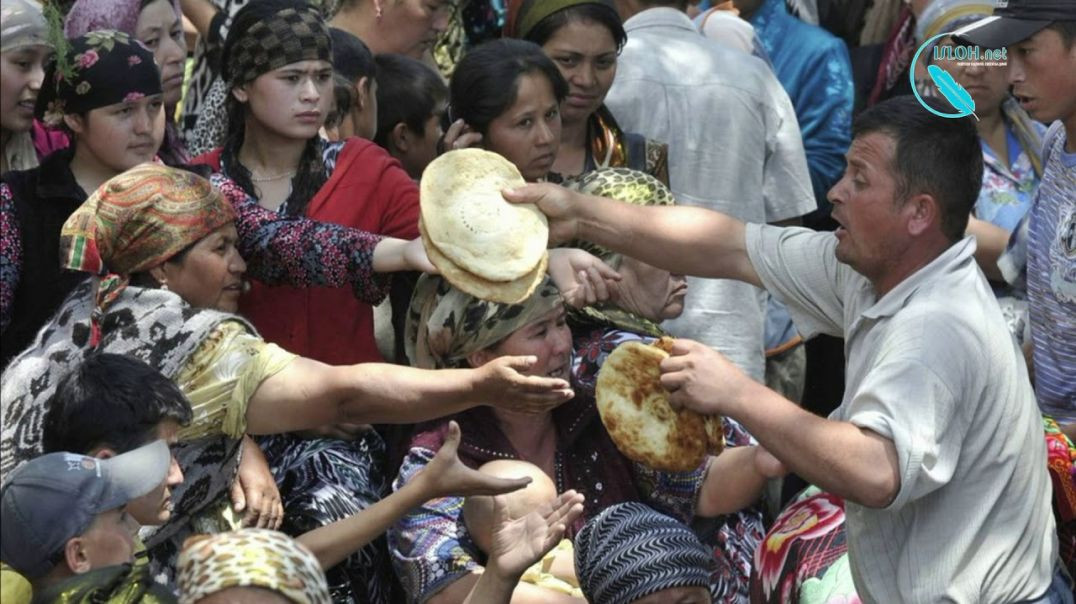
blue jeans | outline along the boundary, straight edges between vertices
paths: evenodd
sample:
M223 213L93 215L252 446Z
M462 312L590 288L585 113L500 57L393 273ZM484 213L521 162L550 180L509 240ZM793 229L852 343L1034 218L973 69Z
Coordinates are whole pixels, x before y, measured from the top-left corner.
M1054 574L1053 579L1046 593L1040 598L1028 601L1027 604L1074 604L1074 590L1073 581L1062 567L1058 567Z

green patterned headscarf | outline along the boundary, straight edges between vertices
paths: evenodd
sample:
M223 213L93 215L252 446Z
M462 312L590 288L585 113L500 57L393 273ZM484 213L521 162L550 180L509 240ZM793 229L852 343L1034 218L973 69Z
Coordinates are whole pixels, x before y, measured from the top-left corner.
M466 366L466 356L494 345L563 304L559 291L547 275L532 296L520 304L510 305L483 300L460 291L439 275L423 275L416 286L407 318L405 349L411 365L422 368L456 368Z
M648 174L627 168L606 168L585 173L579 176L565 179L562 186L590 195L610 198L635 205L675 205L675 199L669 189L660 181ZM581 308L569 307L569 314L575 321L599 323L642 334L658 337L666 334L655 322L623 310L611 304L600 304ZM574 240L566 246L587 250L614 268L618 268L623 256L602 246L583 240Z

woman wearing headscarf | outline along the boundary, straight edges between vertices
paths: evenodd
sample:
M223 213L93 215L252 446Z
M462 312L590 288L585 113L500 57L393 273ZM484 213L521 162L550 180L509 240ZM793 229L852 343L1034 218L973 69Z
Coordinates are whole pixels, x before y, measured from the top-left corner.
M649 342L667 334L660 326L661 321L677 318L683 311L688 286L685 278L588 242L576 241L570 244L592 253L621 274L621 281L610 283L610 300L580 308L568 307L568 321L573 337L572 379L577 389L593 395L599 370L613 350L621 344L633 341ZM710 586L714 603L739 602L747 599L753 556L765 532L760 506L751 506L724 516L699 520L692 525L706 544L712 545L713 559ZM639 205L671 205L676 202L667 187L652 177L635 173L624 167L590 172L575 180L572 186L584 193L612 198ZM725 442L731 447L758 444L739 423L730 418L723 418Z
M473 468L495 459L519 459L533 463L551 477L559 490L573 489L585 496L583 517L589 518L612 504L641 500L684 522L734 512L750 504L760 492L767 473L780 471L766 462L767 455L756 447L730 447L691 471L680 473L661 472L627 459L614 444L599 417L593 398L586 387L580 383L575 398L541 415L481 409L454 415L464 434L459 450L460 460ZM512 305L482 301L457 289L438 276L425 275L419 280L408 319L408 355L418 367L478 367L501 354L524 353L538 358L528 374L562 378L572 376L572 340L560 291L547 279L528 300ZM468 534L462 518L463 499L445 498L426 503L398 523L389 533L390 550L409 602L461 602L477 580L483 559ZM419 427L394 485L399 489L425 467L446 436L447 423L433 422ZM574 601L568 596L528 584L519 584L514 594L545 602Z
M147 163L113 178L93 194L65 223L61 242L63 266L96 275L77 286L31 348L16 358L3 374L1 387L4 423L0 445L4 473L41 452L41 423L59 377L91 350L130 355L143 360L177 383L191 402L194 420L181 430L175 453L186 480L173 491L174 512L168 523L143 536L155 574L170 577L180 542L191 532L216 532L237 527L226 494L239 460L241 436L299 430L332 423L406 423L427 420L480 404L512 404L518 409L542 410L571 396L565 379L520 376L534 359L504 358L481 370L433 373L394 365L370 364L331 366L297 356L262 340L251 325L235 314L245 265L236 247L237 235L231 203L206 180L190 172Z
M223 47L222 76L229 86L226 145L196 159L233 181L268 210L285 217L304 217L409 240L418 236L418 186L384 148L359 137L330 143L319 134L333 102L332 39L319 11L309 5L291 0L258 0L236 13ZM258 439L279 484L289 486L282 494L285 511L283 530L294 535L329 524L376 502L387 488L385 443L376 431L355 426L342 434L337 429L313 435L279 434ZM301 355L332 365L382 361L375 339L373 306L338 288L291 287L254 282L240 300L240 312L266 340ZM382 541L369 545L329 575L330 590L338 601L383 602L391 601L391 571ZM401 295L409 300L411 289L404 287Z
M167 165L180 165L188 162L190 157L178 133L175 122L176 109L182 95L186 54L186 46L179 0L76 0L68 12L64 24L64 33L69 40L97 30L116 30L127 34L145 45L152 53L161 73L163 100L166 118L164 141L157 155Z
M974 100L984 165L982 187L973 209L968 231L977 237L976 255L985 273L994 283L994 290L1014 336L1022 343L1027 319L1027 306L1023 294L1005 285L996 263L1012 232L1030 207L1042 173L1041 147L1045 126L1032 120L1010 93L1007 66L982 64L978 61L941 60L935 63L949 72L957 83L964 87ZM994 3L984 0L936 0L926 7L918 22L917 37L921 44L940 34L953 31L992 14ZM933 42L922 54L930 63L935 47L943 54L956 43L947 36ZM940 95L933 86L924 86L931 95Z
M632 502L610 506L589 520L577 534L575 542L575 560L581 588L589 601L613 604L661 604L671 602L679 604L708 604L712 602L709 588L712 562L709 550L686 525L641 503Z
M69 215L104 181L138 164L152 160L164 134L163 87L151 53L124 33L107 31L89 33L70 42L50 68L35 108L35 115L54 126L67 128L73 136L73 145L48 157L36 170L6 173L0 186L0 255L3 259L0 286L0 328L3 340L0 366L28 345L81 277L61 270L58 256L59 230ZM388 281L374 273L420 269L426 266L419 242L412 243L300 218L290 218L267 211L224 176L214 175L210 179L234 205L242 253L251 263L251 272L262 282L338 286L350 286L356 296L369 303L378 303L386 294Z
M48 40L48 30L41 6L36 0L4 0L0 10L0 78L0 160L0 174L13 170L26 170L38 166L38 158L31 135L34 104L43 80L46 61L52 52L52 44Z
M508 2L504 36L535 42L556 65L568 85L568 91L561 108L562 125L559 148L552 170L565 178L603 167L628 167L649 174L668 185L667 146L634 133L624 132L603 102L614 80L618 55L628 37L612 1L605 0L571 0L559 2L536 0L512 0Z

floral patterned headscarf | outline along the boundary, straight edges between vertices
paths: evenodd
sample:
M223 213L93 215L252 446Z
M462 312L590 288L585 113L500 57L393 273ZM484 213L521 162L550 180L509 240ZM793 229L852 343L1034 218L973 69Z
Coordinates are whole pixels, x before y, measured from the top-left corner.
M64 23L64 34L69 38L74 38L92 31L111 29L134 35L139 17L143 9L142 0L76 0L67 13ZM178 0L169 0L176 15L181 14Z
M102 107L162 93L160 74L151 51L123 32L105 30L92 32L70 41L68 49L58 49L57 55L46 70L45 79L35 105L35 115L47 124L56 125L60 123L64 114L81 113Z
M511 305L483 300L460 291L440 276L423 275L416 286L407 318L405 350L412 365L422 368L454 368L464 366L468 355L494 345L521 328L533 322L563 304L559 291L547 275L531 297L519 304Z
M191 604L220 591L234 587L258 587L277 592L297 604L329 604L330 600L326 578L315 556L306 547L282 533L266 529L247 528L242 530L189 538L178 558L178 573L179 603Z
M191 172L158 164L142 164L106 181L66 221L61 231L60 254L64 268L79 270L101 276L94 314L96 318L117 298L128 283L131 275L157 266L219 228L235 220L234 210L222 194L205 179Z

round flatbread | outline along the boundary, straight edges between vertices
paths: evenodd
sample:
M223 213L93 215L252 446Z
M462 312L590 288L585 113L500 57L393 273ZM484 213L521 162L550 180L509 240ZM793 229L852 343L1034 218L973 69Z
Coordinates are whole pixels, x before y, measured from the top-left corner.
M668 401L668 393L660 383L660 362L670 355L660 347L635 341L621 344L607 358L598 373L596 388L596 401L600 416L609 434L620 451L630 459L659 470L678 472L690 471L698 467L704 460L709 448L706 423L700 414L684 409L674 411ZM721 418L714 418L718 427ZM664 346L668 342L658 341Z
M462 268L443 255L437 247L430 242L422 220L419 220L419 228L425 250L430 261L447 280L455 287L466 293L481 299L506 304L518 304L530 297L543 280L548 266L548 253L543 254L538 264L531 272L516 280L504 282L489 281Z
M516 167L498 154L478 149L462 149L445 153L430 163L423 173L420 186L420 213L427 229L428 240L447 258L460 267L485 280L505 282L519 279L533 272L547 250L548 224L545 215L532 204L510 204L502 197L501 190L526 184Z

